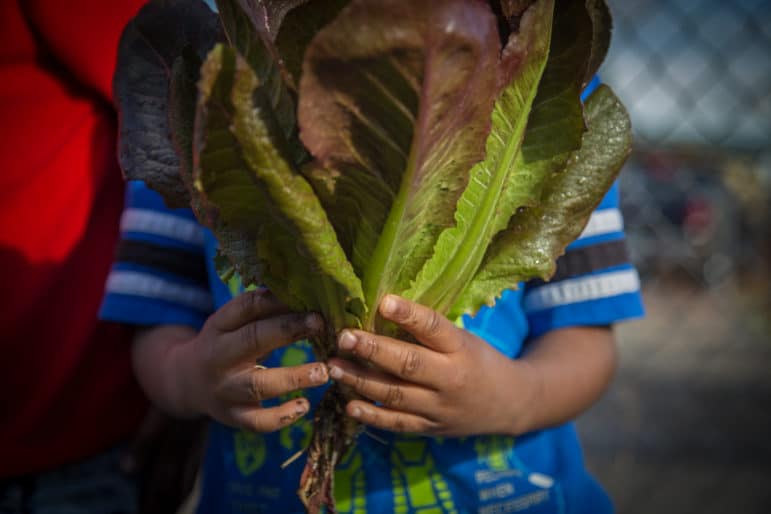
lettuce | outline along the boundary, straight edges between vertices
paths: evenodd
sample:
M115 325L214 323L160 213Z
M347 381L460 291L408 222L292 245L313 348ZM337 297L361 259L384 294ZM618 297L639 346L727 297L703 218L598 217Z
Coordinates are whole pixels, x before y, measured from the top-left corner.
M602 86L582 105L579 94L601 64L609 44L610 16L603 0L438 0L426 3L403 0L217 0L219 17L200 4L179 0L154 0L141 10L124 31L114 83L120 116L120 162L127 178L144 180L172 205L189 205L220 242L222 274L239 273L244 284L264 284L293 309L319 311L327 319L328 333L313 344L320 360L336 354L336 334L345 327L359 327L393 335L395 328L378 319L376 307L385 293L397 293L453 317L476 311L525 279L551 276L556 259L580 232L622 166L631 145L628 114L609 88ZM299 495L312 513L333 505L331 481L334 466L356 437L357 427L339 408L353 393L334 384L315 414L315 431Z

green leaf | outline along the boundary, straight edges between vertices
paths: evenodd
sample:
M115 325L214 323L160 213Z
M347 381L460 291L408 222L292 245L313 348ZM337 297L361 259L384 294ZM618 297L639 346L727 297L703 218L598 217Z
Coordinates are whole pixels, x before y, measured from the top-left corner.
M467 183L469 168L482 157L496 85L495 68L499 49L495 20L486 4L456 0L419 2L353 0L335 19L317 34L306 51L300 88L299 120L303 142L323 167L339 171L337 182L352 173L361 173L380 183L394 198L386 218L379 216L377 222L360 216L356 222L371 223L380 237L374 250L360 249L367 263L363 278L367 306L374 307L385 292L403 292L429 256L440 231L452 223L455 203ZM334 203L325 206L330 212L337 208Z
M583 79L580 84L581 89L593 78L604 59L609 48L612 22L610 13L605 0L560 0L556 5L554 32L566 45L559 49L553 44L555 51L562 52L580 49L580 56L573 52L572 59L565 59L566 65L583 69ZM501 85L507 84L521 62L521 56L512 40L516 36L524 11L533 4L535 0L490 0L498 18L502 37L509 40L502 53L500 71L502 76ZM589 53L584 55L584 50L590 41Z
M117 65L113 83L115 101L119 114L119 140L118 151L120 164L126 180L140 180L161 194L169 206L176 207L187 206L189 201L188 191L179 173L180 166L168 102L171 92L172 70L184 67L183 61L201 59L221 36L216 15L201 1L153 0L144 6L125 28L119 44Z
M517 208L533 203L540 195L540 186L549 170L546 166L524 161L520 152L530 112L548 56L554 0L540 0L524 14L519 33L512 35L510 46L517 49L520 63L516 75L497 100L492 113L492 128L486 143L486 158L471 169L471 179L457 204L455 215L456 225L442 232L432 255L405 296L419 303L431 306L440 312L447 312L466 283L470 281L476 271L493 236L505 228ZM550 137L563 137L558 133L549 133Z
M566 1L541 0L531 6L522 16L519 33L513 33L507 45L507 58L516 60L518 66L502 71L518 73L498 98L493 113L493 128L487 142L486 159L472 169L472 179L461 197L455 214L456 226L443 232L432 256L405 295L419 303L430 305L440 312L447 312L463 289L475 274L493 237L504 228L517 210L536 205L540 199L543 186L549 176L563 168L571 151L579 148L584 126L580 90L584 75L584 67L591 50L592 25L588 14L580 2L574 2L572 8L566 8Z
M294 99L290 90L291 76L284 70L278 51L273 43L269 29L273 23L279 23L285 13L284 9L279 9L275 2L270 2L271 10L266 6L266 2L253 0L216 0L218 9L227 38L231 46L235 48L253 68L260 82L260 87L265 91L282 132L293 162L301 162L305 157L305 152L298 138ZM295 0L291 2L283 2L287 10L301 1Z
M208 56L202 68L194 145L196 160L196 186L216 209L218 221L246 235L240 240L253 242L252 250L259 261L260 280L293 309L321 311L335 329L353 324L364 315L363 295L360 282L337 241L335 233L311 187L286 159L277 121L251 67L229 47L218 45ZM231 257L234 250L221 240L223 252Z
M491 305L504 290L514 288L518 282L537 277L547 279L553 274L557 257L563 253L566 246L580 235L591 214L611 186L631 149L631 133L629 117L621 103L608 87L603 85L587 100L585 108L588 130L583 137L581 149L572 155L564 172L554 174L546 185L540 205L523 211L513 217L506 231L500 233L492 243L477 274L450 311L452 316L475 312L484 304Z
M352 264L357 276L363 276L376 245L393 199L393 194L381 181L350 166L341 166L341 171L331 168L325 168L315 161L303 167L302 172L313 188L325 209L330 220L334 227L341 245Z
M189 193L190 199L189 205L198 218L206 225L212 227L223 245L230 249L230 264L227 273L238 272L244 285L256 284L261 274L261 267L254 250L255 246L254 238L232 226L227 225L218 217L216 207L210 204L204 195L193 186L193 141L199 76L202 60L187 46L181 55L175 60L172 68L168 106L169 112L169 127L179 161L179 174ZM218 264L218 270L225 268Z
M607 54L610 45L612 26L612 20L611 15L605 0L586 0L586 6L592 21L593 30L592 49L584 79L584 84L586 84L594 77Z
M587 67L592 48L593 25L583 0L557 0L555 4L549 60L543 75L529 120L526 139L523 145L523 158L529 162L552 159L557 156L571 152L579 148L584 127L583 110L580 99Z

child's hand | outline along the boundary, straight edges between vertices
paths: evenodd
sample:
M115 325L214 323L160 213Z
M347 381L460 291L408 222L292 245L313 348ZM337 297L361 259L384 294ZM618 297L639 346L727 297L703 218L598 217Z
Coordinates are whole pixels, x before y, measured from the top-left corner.
M515 433L532 398L535 385L534 374L528 365L508 358L476 336L458 327L435 311L391 294L381 302L380 312L385 319L393 321L416 338L423 346L357 330L344 330L340 337L339 347L372 364L376 368L367 368L342 359L330 359L330 377L350 386L360 394L383 405L379 406L363 401L350 401L346 409L348 414L367 424L386 430L437 435L460 436L488 433Z
M322 363L311 363L293 367L267 368L256 365L272 351L296 341L319 333L323 323L320 315L293 313L265 289L241 294L223 306L208 319L199 333L189 342L178 346L177 372L183 379L179 397L183 398L189 410L207 415L225 424L258 432L274 431L292 423L308 411L309 405L305 398L297 398L271 408L261 408L261 401L274 398L295 391L324 384L328 381L327 367Z

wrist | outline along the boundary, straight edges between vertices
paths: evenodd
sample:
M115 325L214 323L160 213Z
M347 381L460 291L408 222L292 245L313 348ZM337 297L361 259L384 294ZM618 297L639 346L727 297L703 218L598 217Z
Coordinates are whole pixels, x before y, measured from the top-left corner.
M543 388L542 378L538 372L537 367L531 362L521 359L510 360L512 383L510 390L514 393L509 395L507 404L506 415L502 431L505 435L518 436L538 428L537 423L539 416L538 411Z
M172 405L172 414L178 417L189 418L200 416L206 414L205 406L201 402L202 396L199 392L200 374L195 362L195 352L191 351L194 341L190 340L177 341L170 349L169 354L171 363L167 386Z
M189 391L188 382L192 373L192 360L191 349L196 333L192 328L185 326L157 326L136 332L132 346L132 363L136 377L148 397L155 405L168 414L177 417L192 417L198 412L191 407L190 401L196 397Z

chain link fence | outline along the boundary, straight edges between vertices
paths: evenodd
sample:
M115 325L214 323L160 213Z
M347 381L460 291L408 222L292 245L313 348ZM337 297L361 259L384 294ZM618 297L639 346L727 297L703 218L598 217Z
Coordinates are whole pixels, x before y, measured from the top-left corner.
M603 77L614 86L630 108L640 144L648 146L683 144L714 146L753 153L768 151L771 128L771 3L761 0L639 0L627 2L617 0L611 2L614 18L613 48L603 68Z
M771 2L758 0L643 0L611 2L615 25L612 49L601 72L604 80L612 85L629 109L635 130L636 150L623 176L628 225L632 246L644 271L654 271L662 267L677 268L710 286L730 274L768 263L768 227L771 193Z
M771 3L767 0L608 0L614 16L614 33L610 53L600 72L603 81L611 85L630 111L635 135L635 149L621 176L622 203L631 253L642 274L648 317L619 327L620 371L607 396L579 421L590 467L611 492L619 513L720 513L759 514L771 512L771 329L770 277L771 231Z

